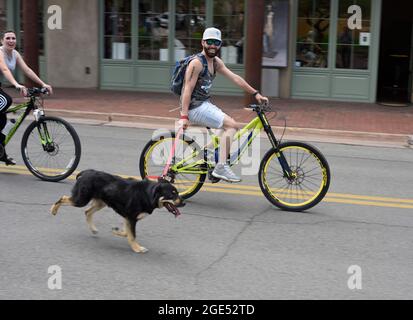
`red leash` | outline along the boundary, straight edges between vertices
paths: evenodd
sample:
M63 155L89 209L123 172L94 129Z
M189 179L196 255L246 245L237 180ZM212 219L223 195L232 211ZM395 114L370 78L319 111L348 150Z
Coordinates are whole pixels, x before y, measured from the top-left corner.
M172 160L175 155L177 144L181 135L182 134L184 130L182 126L178 128L178 130L175 137L175 140L172 146L171 152L167 161L167 163L164 169L162 174L162 178L164 178L166 177L172 163Z
M158 180L161 178L165 178L167 175L172 163L172 160L175 155L177 144L181 135L182 135L184 130L182 126L181 125L178 130L175 137L175 140L172 146L171 151L168 158L167 162L163 170L163 172L161 176L148 176L146 177L152 180Z

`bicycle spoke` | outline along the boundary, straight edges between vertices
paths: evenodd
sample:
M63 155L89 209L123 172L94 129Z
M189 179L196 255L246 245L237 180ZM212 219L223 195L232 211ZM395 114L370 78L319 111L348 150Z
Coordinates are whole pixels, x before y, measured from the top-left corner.
M309 203L319 194L323 184L323 172L319 161L316 159L314 154L305 148L292 146L280 149L292 173L292 177L286 177L282 169L278 158L275 153L267 161L265 172L265 180L266 188L270 193L272 197L277 199L287 206L297 206Z
M76 160L77 156L76 149L77 148L73 137L71 133L62 121L57 119L47 119L40 123L40 130L44 140L40 140L40 134L37 126L34 126L27 138L24 152L28 167L40 173L42 177L51 178L66 174L66 173L75 169L74 166L77 166Z
M190 192L199 185L200 174L194 170L194 175L186 172L179 172L180 167L185 169L190 168L191 164L195 164L199 159L199 154L194 145L186 141L180 140L176 146L175 155L172 160L170 172L168 173L172 175L172 181L182 196ZM164 168L169 158L172 146L175 140L172 138L166 138L154 142L148 154L145 155L145 174L149 176L162 176Z

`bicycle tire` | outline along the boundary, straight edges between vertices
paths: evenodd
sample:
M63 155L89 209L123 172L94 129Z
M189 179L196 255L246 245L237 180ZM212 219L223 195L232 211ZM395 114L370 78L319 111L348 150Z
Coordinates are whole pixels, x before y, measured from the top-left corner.
M65 179L71 175L76 169L79 163L81 155L81 145L79 137L74 128L66 121L57 117L44 116L38 122L34 121L28 126L23 135L21 143L21 152L23 160L26 166L31 173L42 180L52 182L57 182ZM47 151L41 142L38 128L43 128L39 130L43 130L45 124L52 142L47 145ZM68 158L62 166L62 160L67 154Z
M262 191L266 198L274 205L284 210L291 211L302 211L307 210L315 206L323 199L327 192L329 187L331 178L330 169L327 161L320 151L312 145L300 142L287 142L280 144L279 149L283 154L291 169L296 175L295 179L290 180L285 177L277 156L276 149L271 149L265 154L261 162L259 170L259 184ZM271 164L274 159L275 165ZM279 186L285 185L284 189ZM270 177L271 173L275 178Z
M171 147L176 135L173 131L168 133L159 135L151 139L145 146L140 156L139 164L139 168L142 179L144 179L148 176L161 176L167 161ZM173 184L177 189L180 195L184 199L188 199L196 194L202 187L206 178L206 174L183 174L175 173ZM190 146L192 150L189 150L190 152L195 150L199 152L199 156L203 158L200 147L198 145L194 140L184 135L179 138L182 140L182 149L186 146ZM177 156L185 154L187 151L183 149L179 150L179 143L176 152ZM188 184L188 176L196 176L195 181ZM157 165L151 165L148 160L153 159L157 159ZM181 181L181 175L185 179ZM159 146L161 148L154 149ZM165 153L161 153L164 151L168 151ZM175 178L179 176L179 180Z

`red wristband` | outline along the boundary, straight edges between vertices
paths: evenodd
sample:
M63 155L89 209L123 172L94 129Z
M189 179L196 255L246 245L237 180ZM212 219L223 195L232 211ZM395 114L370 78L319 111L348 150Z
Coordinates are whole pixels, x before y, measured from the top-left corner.
M189 117L186 115L181 115L180 119L183 120L189 120Z

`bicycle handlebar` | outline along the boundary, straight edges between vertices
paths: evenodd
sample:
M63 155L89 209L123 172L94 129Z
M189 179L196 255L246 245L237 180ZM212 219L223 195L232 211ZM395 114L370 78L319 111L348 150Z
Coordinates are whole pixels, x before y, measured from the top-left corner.
M263 103L265 104L252 104L247 107L247 109L252 109L253 111L260 112L258 111L264 112L268 112L272 110L271 106L267 103Z
M49 91L45 88L39 88L33 87L35 88L28 88L27 91L27 96L30 97L35 97L39 96L43 94L49 94Z

